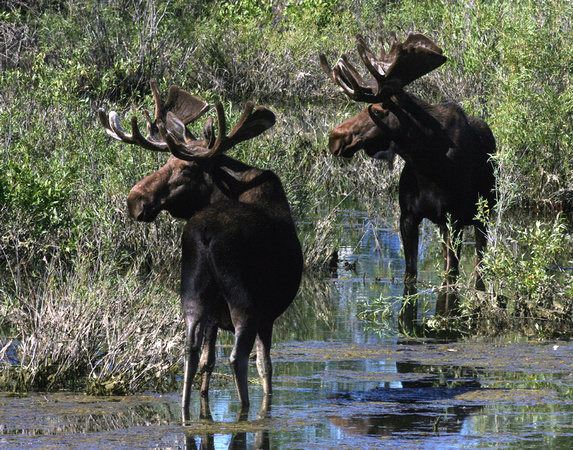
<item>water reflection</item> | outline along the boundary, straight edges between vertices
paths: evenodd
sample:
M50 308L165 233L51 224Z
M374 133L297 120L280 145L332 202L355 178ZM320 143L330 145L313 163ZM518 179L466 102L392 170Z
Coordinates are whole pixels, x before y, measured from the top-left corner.
M245 429L252 428L252 424L248 422L249 418L248 410L241 409L236 419L237 428L240 428L242 424L246 428L235 432L230 435L221 435L221 433L213 432L213 427L206 427L208 429L201 433L193 433L190 431L185 431L185 449L188 450L194 449L211 450L224 448L230 450L240 450L249 448L264 449L270 449L269 428L264 428L248 433ZM208 399L201 398L201 418L205 424L213 424L216 428L217 424L212 417ZM270 417L271 401L271 397L265 396L256 419L260 421ZM222 437L230 437L228 444L223 444L215 440L217 436ZM251 442L250 435L254 435L254 442Z
M335 397L341 404L349 404L355 402L361 405L372 403L371 407L362 409L368 411L354 416L328 416L329 421L347 433L384 436L406 433L411 437L440 432L460 433L467 417L483 409L483 405L464 402L459 404L458 398L464 394L482 389L473 369L462 367L450 367L445 370L439 366L425 366L420 364L407 362L396 362L396 369L399 374L421 373L426 375L421 378L401 381L398 386L384 386L365 391L352 392L340 394Z
M387 314L395 317L394 321L388 328L393 335L419 335L427 332L421 326L424 318L435 315L456 315L459 311L459 300L456 290L447 284L440 289L434 288L442 284L442 272L443 246L437 234L435 225L423 220L420 230L420 239L418 263L418 284L420 291L412 290L409 295L405 295L405 281L403 277L405 265L398 224L398 215L391 212L388 208L381 207L382 211L375 214L369 214L353 209L341 209L337 218L340 236L337 238L344 244L339 246L337 251L338 263L333 271L331 280L338 291L339 298L344 302L351 302L360 307L360 303L372 303L373 299L387 300L389 310ZM460 269L462 273L473 273L473 242L464 242L461 263Z
M98 398L67 394L30 395L22 398L4 395L0 399L0 447L41 449L60 448L206 448L221 449L250 448L380 448L455 448L470 446L482 448L496 446L500 438L521 449L521 439L551 448L571 448L573 437L570 432L573 415L572 376L567 357L573 349L572 343L533 344L420 342L405 340L375 344L367 340L362 344L333 342L288 342L276 347L276 381L272 407L263 403L264 397L260 386L253 385L253 405L262 405L261 411L254 408L247 414L242 411L230 383L213 390L210 404L200 403L198 391L192 406L194 420L181 426L179 392L163 396L147 396Z

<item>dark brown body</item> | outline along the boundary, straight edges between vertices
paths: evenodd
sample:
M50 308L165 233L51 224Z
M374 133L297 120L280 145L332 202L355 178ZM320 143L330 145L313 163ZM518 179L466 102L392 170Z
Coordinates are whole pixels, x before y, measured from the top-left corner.
M279 178L272 172L250 167L222 154L207 162L189 162L180 160L172 156L164 167L147 177L134 187L127 200L130 214L135 220L153 220L157 214L157 208L166 210L176 217L188 219L182 238L181 285L181 304L186 326L185 360L186 366L183 406L188 408L192 379L199 366L202 377L201 393L206 397L215 361L215 345L218 328L235 332L235 344L230 358L241 402L248 407L247 374L248 358L256 339L257 343L257 363L266 395L271 393L271 375L270 349L273 323L293 301L300 283L303 262L301 249L286 197ZM165 196L162 201L156 197L158 192L177 192L176 196ZM199 353L202 349L203 354L199 363Z
M330 137L330 150L334 155L349 157L361 149L371 156L386 155L395 152L406 161L399 182L400 228L406 262L405 293L414 293L417 274L418 240L418 227L425 217L440 226L445 239L445 269L450 281L458 274L459 248L452 244L453 238L460 237L463 226L474 225L476 232L476 244L478 264L486 245L486 226L476 218L480 199L487 201L487 207L492 208L496 202L494 168L491 157L496 151L495 141L491 130L482 120L467 116L460 107L454 104L434 105L425 102L413 95L400 91L383 104L372 105L334 129ZM483 287L478 277L477 286ZM449 228L455 236L449 236Z

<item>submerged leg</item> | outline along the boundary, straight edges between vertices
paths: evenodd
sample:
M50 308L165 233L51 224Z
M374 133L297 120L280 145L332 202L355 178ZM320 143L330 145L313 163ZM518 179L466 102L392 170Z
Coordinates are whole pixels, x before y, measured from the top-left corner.
M474 226L475 234L476 249L475 262L475 288L481 291L485 291L485 283L484 283L480 273L480 268L483 256L487 248L487 230L485 225L480 223Z
M456 226L451 230L446 226L440 226L440 231L443 243L444 253L444 261L445 283L448 288L455 283L459 274L459 261L461 249L461 241L463 237L463 228Z
M444 282L441 290L439 291L436 306L436 315L443 315L455 313L459 305L459 301L457 293L454 288L456 282L459 274L459 262L463 229L456 226L452 231L448 226L442 225L440 228L443 250L444 266Z

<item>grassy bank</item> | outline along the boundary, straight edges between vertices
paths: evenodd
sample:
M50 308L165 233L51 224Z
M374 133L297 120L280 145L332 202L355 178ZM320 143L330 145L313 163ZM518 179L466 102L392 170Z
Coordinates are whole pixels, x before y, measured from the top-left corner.
M393 172L365 158L356 158L350 166L327 155L327 135L333 127L362 107L347 100L331 84L318 65L318 53L325 52L332 61L345 51L354 56L354 34L363 33L372 43L380 32L417 30L432 37L450 58L446 65L412 85L410 90L432 101L457 101L471 114L482 117L491 125L498 142L499 184L503 202L496 220L503 225L506 208L525 205L569 206L571 191L571 98L571 25L573 9L570 2L430 1L319 0L153 1L98 0L76 1L5 1L0 12L0 323L6 334L23 343L12 357L8 338L0 347L2 362L16 356L21 366L2 371L5 385L18 390L62 387L71 380L88 379L94 391L133 391L154 380L170 380L181 353L177 289L180 223L164 215L153 225L133 224L125 216L125 198L132 185L163 164L167 157L110 141L97 121L97 108L115 109L123 119L152 106L148 80L157 77L163 93L174 83L210 102L222 98L233 122L245 101L251 100L275 110L278 120L272 131L233 150L233 155L251 164L275 170L281 177L301 226L308 268L319 267L336 247L336 213L310 220L326 203L348 193L367 200L396 190L397 169ZM507 262L518 257L527 262L535 259L526 248L532 236L515 224L511 230L497 225L489 265L490 291L503 292L510 302L539 302L534 291L516 282L538 272L538 283L559 284L559 299L568 298L569 281L542 278L545 259L518 272ZM151 369L134 377L120 378L120 373L140 373L143 363ZM127 358L124 348L139 348ZM159 349L149 353L159 335Z

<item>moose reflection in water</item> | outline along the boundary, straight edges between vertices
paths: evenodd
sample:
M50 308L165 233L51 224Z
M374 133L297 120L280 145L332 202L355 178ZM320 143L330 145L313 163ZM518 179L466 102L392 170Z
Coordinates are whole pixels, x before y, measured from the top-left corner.
M274 321L290 305L296 294L301 280L303 262L302 253L287 199L280 180L273 172L251 167L223 154L238 143L255 137L275 125L275 115L260 105L254 112L252 102L247 103L240 120L227 136L225 115L220 101L215 104L218 121L218 133L215 137L212 118L206 120L201 139L197 140L185 126L204 114L210 108L206 103L175 86L171 87L165 103L161 98L156 81L150 82L155 102L155 121L146 113L148 137L141 135L135 116L131 122L131 135L122 129L115 112L111 112L108 118L102 109L98 114L107 133L113 138L151 150L173 153L166 164L133 187L127 199L129 216L137 221L152 222L163 209L175 217L188 220L182 235L181 302L186 327L185 368L182 401L183 420L188 420L191 390L194 376L199 366L202 377L201 396L208 397L210 377L214 368L216 336L219 328L234 332L235 340L230 360L240 403L246 410L249 405L247 376L249 355L256 340L257 348L257 366L267 401L272 392L270 348Z
M419 225L425 217L438 225L444 242L443 247L446 292L450 292L459 271L460 243L464 226L473 225L475 230L476 254L476 288L483 290L484 286L479 273L479 265L487 243L487 226L477 218L479 202L490 210L496 202L494 168L491 157L496 151L495 139L490 129L482 119L467 116L460 106L451 103L434 105L404 91L403 87L443 64L447 59L436 44L423 35L410 33L404 42L398 42L394 34L390 50L386 53L382 45L380 57L376 58L360 35L356 46L361 59L373 78L365 81L343 54L332 70L324 54L320 55L321 66L330 78L353 100L370 103L366 109L336 127L329 137L329 149L334 155L350 158L361 149L374 158L391 159L395 152L406 161L399 181L400 229L405 258L404 296L416 294ZM415 302L408 302L412 308L402 308L405 324L409 329L417 308ZM445 311L450 308L447 302L440 307Z
M458 401L457 397L482 389L473 368L429 366L408 362L396 362L396 369L398 374L427 374L418 379L401 380L401 387L381 387L365 392L355 392L338 396L338 401L349 404L350 410L353 402L358 402L363 413L340 416L329 416L329 422L348 433L387 436L408 432L409 438L418 434L422 436L439 431L456 434L460 433L466 418L483 409L483 405L464 401ZM365 409L364 404L372 403L373 407Z
M251 448L249 436L254 434L254 448L259 449L270 449L269 429L265 427L257 426L249 422L248 411L242 409L238 415L236 423L240 431L233 432L230 438L227 450L239 450ZM192 430L185 430L185 450L197 449L198 444L200 449L211 450L222 447L215 442L215 434L220 435L221 433L212 431L219 425L213 420L208 399L202 396L201 401L201 414L200 412L201 426L205 429L201 432L197 432ZM262 420L269 417L270 413L270 396L265 396L258 414L257 420Z

